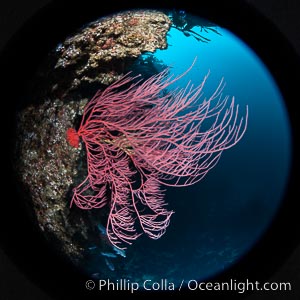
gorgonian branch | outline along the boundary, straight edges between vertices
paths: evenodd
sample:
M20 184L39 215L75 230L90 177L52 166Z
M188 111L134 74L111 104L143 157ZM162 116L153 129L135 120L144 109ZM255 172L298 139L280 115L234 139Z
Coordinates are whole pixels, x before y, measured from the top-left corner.
M67 131L68 138L73 146L77 144L78 136L82 139L86 147L88 167L88 177L74 191L72 202L82 209L100 208L107 204L109 205L107 228L108 237L113 245L119 248L124 248L124 243L130 243L139 237L139 228L152 238L157 239L165 232L173 212L167 211L160 185L173 186L188 186L201 180L217 163L223 151L237 144L243 136L247 128L248 108L244 117L239 118L239 106L235 104L235 98L223 97L224 84L223 78L211 97L201 100L204 86L208 78L207 74L199 86L193 86L190 82L183 88L170 89L172 85L185 75L192 67L178 77L170 76L168 69L151 77L143 82L127 74L104 90L98 92L85 107L80 127L77 133L72 130ZM110 189L109 198L107 200L107 189Z

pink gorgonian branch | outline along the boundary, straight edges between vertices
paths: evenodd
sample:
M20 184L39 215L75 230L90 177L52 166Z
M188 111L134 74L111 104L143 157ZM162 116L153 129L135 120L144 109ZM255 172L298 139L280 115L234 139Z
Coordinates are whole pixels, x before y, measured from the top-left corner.
M122 250L144 231L150 238L159 239L165 232L173 212L167 210L162 186L189 186L201 180L217 163L223 151L237 144L244 134L247 127L248 111L247 107L245 117L238 118L239 105L235 105L234 97L222 96L224 84L222 79L212 96L201 100L204 85L208 77L208 74L198 87L188 83L185 88L170 90L170 85L175 83L190 70L192 66L178 77L168 76L169 68L145 81L127 74L104 90L98 92L85 107L79 130L68 129L67 136L70 145L78 148L80 137L86 147L88 170L88 174L85 180L75 188L71 204L75 203L80 209L94 209L108 205L107 235L111 243Z

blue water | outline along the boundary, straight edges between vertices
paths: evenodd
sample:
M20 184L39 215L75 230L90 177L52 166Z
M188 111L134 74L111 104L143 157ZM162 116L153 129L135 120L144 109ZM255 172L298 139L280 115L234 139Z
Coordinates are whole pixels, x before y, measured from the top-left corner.
M290 145L291 141L288 117L282 96L273 78L265 66L252 50L237 37L223 28L218 28L219 36L211 31L208 35L211 41L203 44L192 37L187 37L179 30L172 28L168 36L168 50L157 50L154 56L170 67L172 74L180 74L188 68L197 56L196 64L180 83L183 87L190 80L195 84L199 84L210 70L209 79L204 90L204 96L210 96L223 76L226 82L224 95L235 96L236 101L240 106L240 115L244 114L246 104L249 108L249 119L247 132L238 145L224 152L217 166L199 183L193 187L172 189L168 190L166 199L170 207L176 212L164 237L157 241L144 239L136 246L144 250L145 259L161 262L155 267L144 267L153 276L159 278L169 272L174 277L204 279L214 275L240 259L257 242L271 222L281 202L290 167ZM167 259L159 259L163 252ZM168 262L163 268L161 272L164 261Z
M237 37L225 29L218 27L219 35L210 31L206 35L211 41L207 43L199 42L193 36L187 37L179 30L172 28L168 35L168 49L155 51L154 56L165 64L171 67L171 73L177 75L183 73L197 57L194 67L178 84L184 86L190 79L194 85L200 84L206 74L210 71L210 75L204 90L204 96L209 97L223 76L226 83L224 95L234 96L240 107L240 116L244 115L246 104L249 108L248 128L245 135L237 145L223 153L218 164L204 179L194 186L186 188L168 188L166 198L170 209L175 211L165 235L159 240L153 240L143 237L128 249L126 260L120 259L120 273L130 279L131 274L143 274L142 279L159 280L166 277L169 281L180 282L183 278L200 280L209 278L223 271L229 266L238 262L262 236L271 223L279 208L282 199L290 168L291 146L290 125L282 96L274 80L264 64L252 50Z

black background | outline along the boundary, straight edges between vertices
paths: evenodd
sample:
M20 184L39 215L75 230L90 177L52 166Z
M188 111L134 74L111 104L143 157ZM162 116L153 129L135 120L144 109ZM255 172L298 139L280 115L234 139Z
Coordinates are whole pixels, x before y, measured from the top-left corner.
M288 40L300 56L300 1L296 0L248 0L247 2L257 8L259 12L272 21ZM0 300L30 299L32 300L39 299L52 300L53 298L49 296L41 289L32 282L10 259L0 247ZM50 1L44 0L30 0L24 1L18 0L0 1L0 49L2 49L15 32L19 30L27 19ZM246 299L250 300L263 299L271 299L278 300L282 299L293 300L300 300L300 245L298 244L281 266L276 269L273 273L269 281L284 282L291 281L293 289L292 292L278 293L256 293L249 295ZM23 253L22 248L27 246L20 243L19 248L20 257ZM0 234L6 230L6 228L0 227ZM300 226L299 221L295 220L295 226ZM285 247L279 240L278 247ZM299 95L295 95L295 101L299 101ZM5 195L1 195L1 201L4 200ZM12 213L11 222L14 222ZM45 269L45 275L49 270ZM259 268L259 263L255 267ZM43 278L43 273L39 275ZM55 22L55 16L52 21ZM19 237L11 237L14 239ZM203 298L199 294L199 298ZM286 233L282 232L283 236ZM99 298L101 297L99 292Z

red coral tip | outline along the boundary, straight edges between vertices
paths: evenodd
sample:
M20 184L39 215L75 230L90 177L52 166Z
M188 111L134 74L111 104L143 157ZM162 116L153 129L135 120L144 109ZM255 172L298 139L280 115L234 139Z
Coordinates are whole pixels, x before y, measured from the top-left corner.
M79 136L75 129L73 128L69 128L66 132L66 136L67 140L70 145L71 146L75 148L78 148L79 146Z

